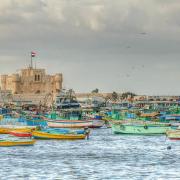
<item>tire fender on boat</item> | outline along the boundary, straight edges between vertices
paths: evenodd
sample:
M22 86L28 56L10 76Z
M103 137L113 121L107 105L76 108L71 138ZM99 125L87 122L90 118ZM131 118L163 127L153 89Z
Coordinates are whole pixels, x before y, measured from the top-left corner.
M148 129L148 126L146 125L145 124L144 129Z
M120 127L121 130L125 130L125 126L121 124Z

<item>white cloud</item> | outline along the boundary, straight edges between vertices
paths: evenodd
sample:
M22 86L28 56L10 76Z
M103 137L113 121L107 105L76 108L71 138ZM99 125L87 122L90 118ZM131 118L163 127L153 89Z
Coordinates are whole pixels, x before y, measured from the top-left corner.
M81 0L80 1L64 0L25 0L27 1L19 0L1 0L0 7L0 21L4 23L0 26L7 26L10 24L17 23L17 29L19 24L23 25L24 24L33 23L40 24L43 22L49 23L49 25L59 25L58 28L62 28L63 23L63 28L75 25L77 27L86 28L93 31L106 31L106 29L115 28L121 30L127 30L130 28L136 30L141 30L150 31L154 33L163 32L165 33L170 31L173 32L179 32L179 21L178 15L180 15L180 5L179 1L174 1L171 3L163 1L154 0L150 1L146 0L130 0L122 1L116 0L112 1L104 0L99 0L95 1L89 0L85 1ZM171 26L168 26L168 23L171 23Z
M46 16L43 18L50 18L50 21L57 23L61 23L65 21L66 19L66 17L64 15L65 5L66 7L67 2L63 0L57 1L59 0L44 0L43 3L44 1L44 5L43 9L45 13L44 15Z

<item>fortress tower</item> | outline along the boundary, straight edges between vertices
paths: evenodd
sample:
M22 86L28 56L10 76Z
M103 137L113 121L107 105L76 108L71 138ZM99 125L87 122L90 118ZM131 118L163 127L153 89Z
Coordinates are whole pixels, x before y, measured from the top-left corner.
M59 93L62 88L63 76L61 73L53 75L50 75L46 74L45 69L36 69L31 67L26 69L21 69L19 74L5 75L1 75L0 82L1 90L7 91L9 90L14 94L46 94L50 93L54 95L58 93Z

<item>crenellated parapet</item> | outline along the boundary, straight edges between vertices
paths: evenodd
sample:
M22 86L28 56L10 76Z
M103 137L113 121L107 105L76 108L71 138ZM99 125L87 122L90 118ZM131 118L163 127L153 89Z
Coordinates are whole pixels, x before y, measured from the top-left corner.
M15 82L20 82L20 78L19 74L12 74L12 82L17 83Z

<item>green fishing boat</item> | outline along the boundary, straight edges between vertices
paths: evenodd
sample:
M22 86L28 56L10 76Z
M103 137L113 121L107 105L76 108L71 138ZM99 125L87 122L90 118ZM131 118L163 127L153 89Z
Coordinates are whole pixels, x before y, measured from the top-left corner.
M143 135L152 135L165 134L167 130L171 130L171 126L169 124L151 123L124 123L112 122L111 124L112 130L114 134L126 134Z

